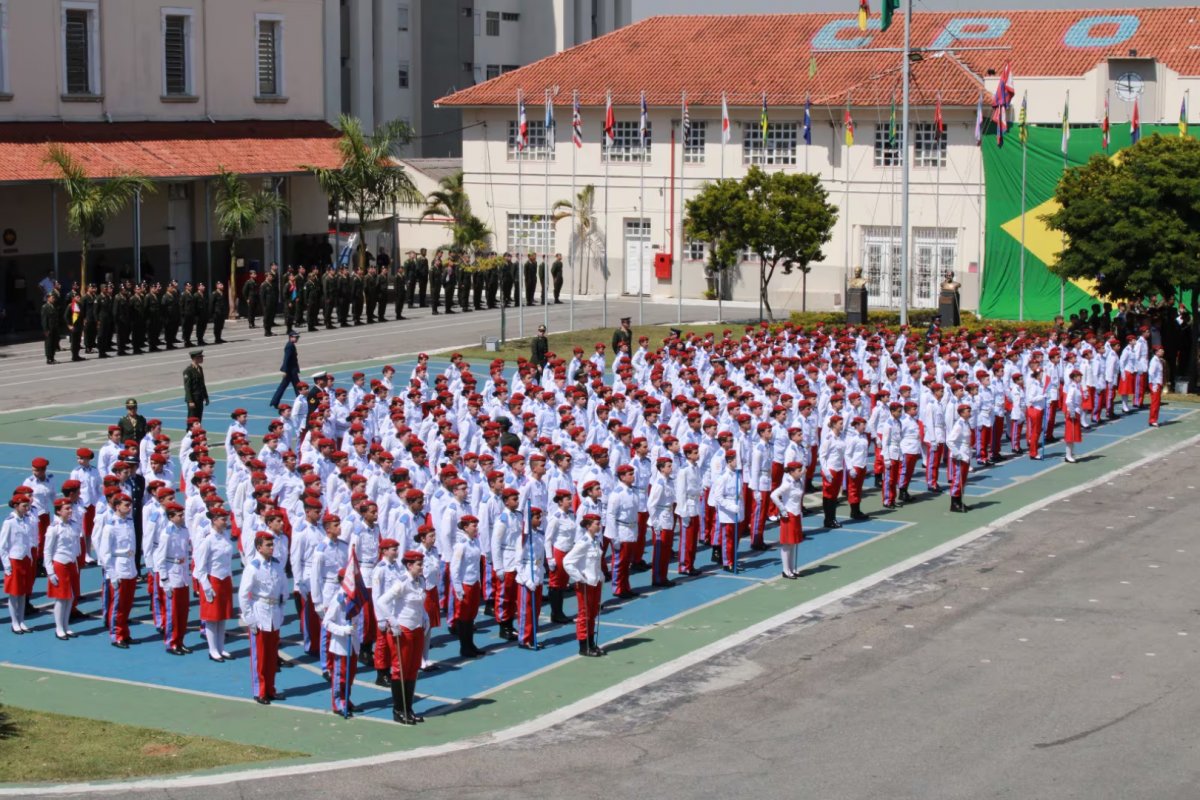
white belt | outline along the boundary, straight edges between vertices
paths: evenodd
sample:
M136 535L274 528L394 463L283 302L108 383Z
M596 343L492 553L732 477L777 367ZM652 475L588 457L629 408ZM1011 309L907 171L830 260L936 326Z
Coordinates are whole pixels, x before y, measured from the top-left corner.
M181 564L185 563L185 559L167 559L172 563L177 564Z
M126 557L124 558L132 557L135 553L132 551L118 551L114 552L114 556L119 557Z
M256 600L260 602L264 602L272 606L281 604L281 602L278 598L271 596L256 596Z

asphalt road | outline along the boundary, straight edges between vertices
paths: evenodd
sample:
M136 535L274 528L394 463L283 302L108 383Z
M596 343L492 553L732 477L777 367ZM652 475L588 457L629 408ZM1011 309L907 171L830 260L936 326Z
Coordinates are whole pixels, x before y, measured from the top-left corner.
M47 366L42 342L0 347L0 367L5 391L0 396L0 412L69 403L83 391L88 400L133 396L176 386L182 394L181 372L189 362L186 348L104 360L92 355L83 362L71 362L69 351L59 354L59 364ZM483 336L498 336L501 316L498 310L433 317L428 309L406 310L406 320L313 332L302 331L299 354L304 372L331 364L384 358L449 347L479 346ZM205 369L209 385L225 380L277 375L287 328L278 324L275 337L265 337L261 328L249 329L242 320L225 327L226 344L205 346ZM574 329L600 327L604 316L603 304L595 299L575 303ZM645 325L677 321L676 303L646 301L642 307ZM615 328L621 315L640 319L637 298L609 298L607 313L608 324ZM683 304L683 321L707 321L716 317L716 305L708 301ZM550 332L571 330L569 305L550 306ZM531 337L545 317L542 307L530 308L525 313L524 334ZM742 318L753 314L746 304L726 304L727 317ZM515 308L507 311L507 337L516 338L520 332Z
M957 551L709 662L537 735L453 754L385 766L203 788L140 793L176 799L386 797L456 798L569 797L577 798L818 797L839 800L990 798L1165 800L1200 796L1200 748L1194 730L1200 711L1200 607L1195 578L1200 559L1194 498L1200 479L1200 451L1191 446L1104 486L1080 492Z

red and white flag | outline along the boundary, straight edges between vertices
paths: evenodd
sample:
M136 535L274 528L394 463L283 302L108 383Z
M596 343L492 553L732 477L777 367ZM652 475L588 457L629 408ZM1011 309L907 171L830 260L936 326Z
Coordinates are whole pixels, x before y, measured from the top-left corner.
M722 111L721 128L722 144L726 144L730 142L731 131L730 120L726 97L722 92Z
M528 145L528 124L523 95L518 95L518 125L517 140L516 144L518 151L523 151Z
M612 104L611 93L606 94L606 107L603 128L604 141L606 148L611 148L614 142L615 132L615 119Z
M573 99L572 130L572 138L574 145L578 148L582 148L583 144L583 125L578 97L578 93L575 91Z

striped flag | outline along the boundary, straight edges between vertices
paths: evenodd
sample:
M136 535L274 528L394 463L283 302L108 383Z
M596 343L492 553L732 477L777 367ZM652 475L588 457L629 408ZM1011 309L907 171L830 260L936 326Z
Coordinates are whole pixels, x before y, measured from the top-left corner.
M545 139L548 146L553 143L555 136L555 121L553 109L553 105L550 92L548 89L545 94L544 117Z
M996 125L997 144L1002 147L1004 136L1008 128L1008 107L1016 93L1011 84L1011 65L1006 63L1001 71L996 91L993 100L993 109L992 120Z
M1064 101L1064 107L1062 115L1062 124L1061 151L1064 156L1067 156L1070 137L1069 108L1069 91Z
M722 96L722 109L721 130L722 144L727 144L730 140L731 134L730 117L725 93L723 91Z
M686 146L686 141L690 131L690 118L688 105L686 95L686 91L683 91L681 97L682 110L681 123L681 128L685 146Z
M516 144L519 152L524 150L528 145L528 124L523 95L518 95L518 123L517 140Z
M578 92L575 91L573 101L572 124L572 136L573 142L577 148L582 148L583 144L583 126L578 96Z
M648 116L648 111L644 89L641 93L641 99L640 103L641 109L639 125L639 133L642 147L645 148L649 146L650 142L650 124Z
M611 97L611 92L606 94L606 108L603 126L603 137L606 148L611 148L613 144L615 135L615 121Z
M768 125L768 118L767 97L766 92L762 92L762 96L760 118L760 125L762 136L762 140L765 148L767 139Z
M1179 117L1178 126L1181 137L1188 137L1188 116L1187 103L1188 97L1186 92L1181 101L1180 113Z
M975 126L975 142L977 146L981 145L983 134L983 122L982 99L982 94L980 94L977 103Z
M844 114L845 142L846 146L852 146L854 143L854 139L855 129L849 106L846 107Z
M1107 91L1104 102L1104 115L1101 126L1102 134L1102 148L1107 151L1110 145L1110 130L1111 128L1110 117L1109 96Z
M1138 101L1135 96L1130 127L1130 136L1131 144L1137 144L1140 140L1140 123Z
M803 138L807 146L811 144L812 131L811 108L811 100L806 97L803 121Z

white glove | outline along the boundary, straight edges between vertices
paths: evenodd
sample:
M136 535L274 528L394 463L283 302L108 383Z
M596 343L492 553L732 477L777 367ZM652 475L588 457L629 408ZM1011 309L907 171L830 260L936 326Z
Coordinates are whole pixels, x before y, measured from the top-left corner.
M554 572L557 568L557 563L555 559L551 558L547 560L548 572Z
M205 601L210 604L214 602L215 598L215 594L212 592L205 592L204 597L205 595Z
M48 572L48 580L50 584L57 587L59 584L59 580L57 576L54 572Z

